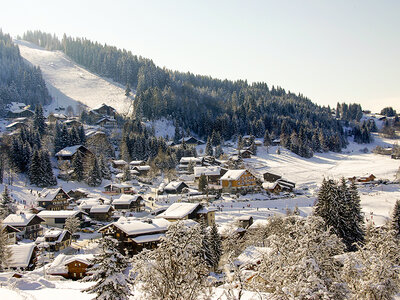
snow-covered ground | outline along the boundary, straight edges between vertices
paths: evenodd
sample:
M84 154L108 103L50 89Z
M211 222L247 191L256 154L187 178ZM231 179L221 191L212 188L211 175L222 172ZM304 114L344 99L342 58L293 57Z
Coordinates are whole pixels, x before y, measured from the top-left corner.
M15 39L15 43L19 46L22 57L32 64L41 68L46 84L51 95L54 100L47 108L47 112L54 112L56 108L61 107L67 108L70 105L74 110L75 114L79 113L80 102L91 109L99 106L104 103L113 107L121 114L127 114L131 112L132 108L132 97L125 97L125 87L122 86L112 81L98 76L89 72L72 61L64 54L59 51L49 51L28 42Z

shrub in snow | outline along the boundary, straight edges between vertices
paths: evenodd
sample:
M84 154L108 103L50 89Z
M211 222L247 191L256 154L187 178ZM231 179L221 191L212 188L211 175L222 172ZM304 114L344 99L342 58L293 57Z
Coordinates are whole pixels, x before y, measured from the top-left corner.
M135 283L145 299L161 299L165 300L180 299L198 299L205 295L209 288L208 277L208 269L203 257L202 239L200 226L197 225L189 228L185 227L180 221L171 225L168 231L157 248L151 251L146 250L134 257L132 273L135 278Z

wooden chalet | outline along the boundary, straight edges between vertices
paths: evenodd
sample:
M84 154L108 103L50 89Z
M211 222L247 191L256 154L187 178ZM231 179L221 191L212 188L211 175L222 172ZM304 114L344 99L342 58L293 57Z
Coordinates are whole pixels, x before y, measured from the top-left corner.
M252 216L244 215L239 217L236 220L238 224L241 228L247 229L249 227L253 224L254 220Z
M114 206L115 210L132 211L139 212L144 210L145 205L143 197L139 195L121 195L118 199L114 199L112 203L113 207Z
M71 190L67 193L69 197L74 199L75 201L80 199L85 198L89 195L89 193L88 191L84 189L78 188L79 189Z
M37 237L43 233L43 229L40 225L44 220L39 216L35 214L29 213L24 213L22 212L18 214L11 214L4 219L2 223L5 226L9 225L19 230L19 232L16 232L16 235L24 239L28 239L33 240L37 238Z
M43 236L36 239L36 243L39 248L43 248L47 250L49 252L56 252L64 249L71 245L72 239L72 235L69 231L60 229L52 228L51 229L46 231Z
M16 109L14 110L9 110L7 113L6 117L11 119L24 117L31 118L34 116L34 112L32 110L26 109Z
M194 170L195 180L199 179L201 175L205 175L208 183L213 184L219 184L220 179L228 170L219 166L209 166L207 167L194 167Z
M9 245L16 244L17 242L17 233L21 232L20 231L20 230L10 225L5 225L1 224L0 229L1 230L7 235L6 243Z
M48 117L47 116L47 120L51 123L56 123L58 121L63 121L67 120L67 116L63 114L50 113Z
M128 164L126 161L122 160L112 160L111 163L113 168L117 169L124 170Z
M125 194L135 194L136 192L136 191L132 186L124 184L109 184L104 187L104 194L112 195Z
M246 150L241 150L239 151L239 155L240 157L245 159L250 158L252 157L250 156L254 154L249 150L245 149Z
M275 182L264 182L262 185L262 187L266 190L271 193L278 194L282 192L292 192L295 187L295 183L282 179L280 179Z
M89 113L90 115L90 113L94 114L98 116L114 116L117 114L116 110L112 107L103 103L101 106L95 109L92 109Z
M43 223L49 227L53 227L64 228L66 220L69 218L77 218L82 222L84 221L86 213L78 210L61 210L55 211L45 210L40 212L39 212L38 216L44 220Z
M30 271L36 268L37 257L38 247L33 243L29 244L17 244L8 246L11 252L11 256L7 263L7 267L16 270L21 270Z
M229 170L221 177L221 181L222 189L226 191L249 190L253 190L257 185L257 180L248 170L242 169L240 170Z
M188 186L185 182L181 181L172 181L166 185L163 190L168 194L178 194L182 193L183 189L188 188Z
M97 125L107 128L111 128L116 127L117 123L115 119L113 117L105 116L97 121L96 124Z
M67 161L71 162L76 155L78 151L79 151L82 156L84 162L84 166L85 166L85 162L90 163L94 157L94 155L89 149L82 145L74 145L76 146L67 147L61 150L54 155L56 156L58 161L61 162Z
M163 218L169 221L189 220L193 220L197 222L204 221L207 226L210 226L215 223L215 209L211 209L206 207L201 203L192 203L176 202L171 205L167 210L155 217L158 218Z
M10 123L10 124L6 126L6 130L8 131L12 131L24 128L25 129L29 126L23 122L17 121L16 122Z
M268 172L265 172L262 174L264 181L269 182L275 182L280 179L282 178L282 176Z
M50 265L47 270L47 273L56 276L61 276L67 279L78 280L84 278L87 274L90 268L93 264L92 262L94 258L94 254L85 254L71 255L59 254L55 259Z
M75 119L69 119L63 122L63 124L64 124L68 127L78 127L82 125L83 124L79 121Z
M95 205L90 208L89 213L90 218L91 218L98 221L110 221L114 210L112 206L103 204L104 205Z
M118 221L107 225L97 230L104 235L111 235L119 241L121 253L127 248L129 254L133 255L138 253L144 249L154 249L165 234L168 229L170 222L162 218L154 219L149 219L144 221L140 221L136 219L121 217Z
M201 140L195 138L191 136L183 138L182 137L179 141L179 142L181 145L183 141L186 145L194 146L201 145L205 144L205 142Z
M137 166L134 166L130 168L134 171L137 171L138 172L138 176L145 176L149 173L150 169L151 169L149 165L141 165Z
M38 206L42 207L46 210L63 210L67 209L68 206L71 199L69 195L61 188L56 188L58 189L44 189L40 192L40 196L37 200Z
M376 178L377 177L372 174L368 175L370 176L358 177L355 176L347 179L352 182L356 182L365 183L373 181L376 179Z

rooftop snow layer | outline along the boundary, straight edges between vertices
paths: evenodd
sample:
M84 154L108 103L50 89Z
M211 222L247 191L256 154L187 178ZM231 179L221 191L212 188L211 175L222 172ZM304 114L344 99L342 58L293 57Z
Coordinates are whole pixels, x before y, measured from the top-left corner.
M157 218L177 219L181 219L187 216L195 210L200 204L198 203L185 203L179 202L181 203L174 203L164 212L157 216Z
M237 180L247 171L245 170L228 170L221 178L221 180L226 180L230 181L233 180Z
M33 251L35 247L35 243L32 243L28 244L20 244L7 246L10 248L11 252L11 257L8 263L8 267L12 267L15 268L20 267L24 268L28 267L30 259L31 259Z

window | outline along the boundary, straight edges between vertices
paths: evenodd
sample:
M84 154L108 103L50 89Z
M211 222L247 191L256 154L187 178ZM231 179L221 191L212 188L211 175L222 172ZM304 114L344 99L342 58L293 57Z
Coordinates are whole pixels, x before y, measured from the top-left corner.
M77 278L76 277L76 273L73 273L73 277Z
M55 218L54 221L56 224L61 224L65 223L65 220L67 219L63 218Z

